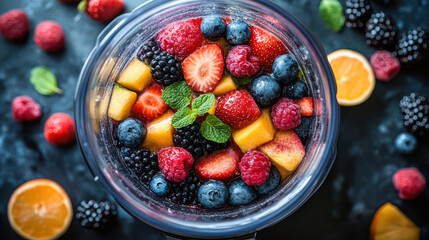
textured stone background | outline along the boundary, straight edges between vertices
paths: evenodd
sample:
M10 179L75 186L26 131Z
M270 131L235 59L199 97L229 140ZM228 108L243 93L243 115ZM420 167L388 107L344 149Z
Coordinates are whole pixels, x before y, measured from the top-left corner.
M18 185L33 178L50 178L61 184L69 194L75 207L83 199L93 198L99 200L107 198L113 200L92 178L77 145L61 148L51 146L43 138L43 123L50 114L60 111L72 114L74 91L80 69L93 46L98 34L106 24L97 23L76 11L74 6L63 5L55 0L20 0L10 1L0 0L0 13L15 8L21 8L28 13L32 26L31 37L38 22L49 19L57 21L64 27L66 34L66 49L62 54L50 55L43 52L29 39L21 44L13 44L0 38L0 231L1 239L20 239L8 225L6 208L9 196ZM412 156L404 157L395 152L393 145L394 137L402 130L400 113L397 104L402 96L416 90L429 98L429 68L404 71L390 83L378 82L371 98L362 105L341 109L341 127L338 148L338 156L332 170L323 186L305 205L289 218L274 226L258 233L258 239L367 239L369 226L373 214L378 207L388 200L401 207L423 230L423 239L428 239L429 223L429 186L422 196L413 201L400 201L391 182L391 175L400 167L417 166L429 180L429 141L421 142L418 152ZM363 36L349 29L336 34L327 30L318 15L318 0L275 0L278 4L291 12L308 27L320 41L328 53L341 48L354 49L369 57L375 50L365 45ZM75 220L62 239L164 239L164 233L136 220L121 209L119 213L120 224L109 233L103 234L82 229ZM385 7L373 3L374 9L385 11L393 16L404 32L420 25L429 30L429 0L396 0L395 4ZM10 105L12 98L23 93L34 98L43 106L43 116L40 121L30 124L18 124L13 121L10 112ZM30 69L39 65L48 66L56 75L65 94L46 97L36 94L29 82ZM126 0L126 13L145 0Z

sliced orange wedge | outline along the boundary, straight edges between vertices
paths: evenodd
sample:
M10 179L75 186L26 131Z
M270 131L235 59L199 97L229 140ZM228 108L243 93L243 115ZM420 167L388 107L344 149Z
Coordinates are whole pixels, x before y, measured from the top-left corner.
M331 53L328 56L328 60L334 73L337 85L337 99L339 104L343 106L354 106L362 103L370 97L375 87L375 76L371 66L367 59L361 54L352 50L342 49Z
M8 205L8 216L9 222L13 229L22 237L26 239L57 239L67 230L71 222L73 214L72 206L69 197L62 187L53 181L45 179L36 179L23 184L16 189L10 198Z

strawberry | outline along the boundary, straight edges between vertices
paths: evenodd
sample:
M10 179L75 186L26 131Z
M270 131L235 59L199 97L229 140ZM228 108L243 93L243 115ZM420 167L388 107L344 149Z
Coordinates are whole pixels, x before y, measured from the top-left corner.
M189 86L193 88L195 91L200 92L206 93L212 91L218 83L222 77L224 70L225 63L224 62L222 50L217 44L208 44L198 49L185 59L182 63L182 68L185 79Z
M260 110L254 100L249 93L245 90L234 90L223 95L219 97L218 102L216 106L216 110L215 115L226 124L231 126L234 129L239 129L244 127L248 125L258 118L260 114Z
M147 119L153 119L158 117L164 113L169 106L162 100L161 96L164 88L160 85L154 84L151 86L142 93L139 96L132 109L133 113Z
M124 2L121 0L83 0L79 3L78 7L79 11L83 12L84 10L93 20L97 21L104 22L112 19L120 13L124 6Z
M55 113L48 118L45 124L44 129L44 134L45 138L50 144L59 146L60 145L66 145L71 143L75 141L75 126L72 118L68 114L64 113Z
M195 166L195 170L197 175L200 180L205 181L212 179L221 181L225 183L229 182L233 178L239 174L239 169L240 155L236 150L232 148L216 151L209 155L202 158Z
M301 110L301 115L304 116L313 116L314 114L313 104L313 100L311 97L307 97L299 100L295 100L295 103L298 104ZM316 103L318 106L317 111L317 115L320 115L321 107L321 103L318 99L316 102Z
M262 66L265 71L272 72L272 65L275 59L279 56L288 52L285 46L278 38L271 34L260 28L251 26L251 37L249 41L249 45L250 45L252 49L254 54L258 57Z

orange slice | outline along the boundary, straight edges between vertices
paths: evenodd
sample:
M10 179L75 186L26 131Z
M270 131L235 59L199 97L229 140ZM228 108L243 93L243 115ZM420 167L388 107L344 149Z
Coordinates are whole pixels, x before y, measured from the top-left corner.
M62 187L53 181L45 179L36 179L23 184L16 189L10 198L8 205L8 216L9 222L13 229L22 237L26 239L57 239L67 230L71 222L73 214L72 206L69 197Z
M337 99L339 104L343 106L354 106L364 102L370 97L374 89L375 83L375 76L371 66L367 59L361 54L351 50L342 49L331 53L328 56L328 60L334 73L337 85Z

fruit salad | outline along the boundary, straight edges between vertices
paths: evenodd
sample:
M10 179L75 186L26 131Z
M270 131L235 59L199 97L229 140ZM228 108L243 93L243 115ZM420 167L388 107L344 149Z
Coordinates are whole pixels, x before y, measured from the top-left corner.
M199 208L214 209L248 205L274 191L293 174L306 154L306 147L315 113L313 107L321 102L313 102L307 81L294 55L289 52L283 41L270 32L239 19L231 19L218 16L211 16L202 18L185 20L173 23L162 29L140 47L119 76L113 88L108 113L112 126L112 137L121 160L129 168L131 175L154 194L173 203Z

